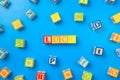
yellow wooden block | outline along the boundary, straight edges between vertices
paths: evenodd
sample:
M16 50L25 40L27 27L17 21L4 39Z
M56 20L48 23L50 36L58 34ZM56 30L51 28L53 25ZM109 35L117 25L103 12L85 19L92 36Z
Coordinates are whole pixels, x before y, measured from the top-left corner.
M14 21L13 20L12 24L15 30L18 30L23 27L23 25L19 19L18 19Z
M51 15L50 16L51 20L52 18L53 23L56 23L60 21L61 19L61 18L58 12L55 13Z
M73 77L72 73L70 69L66 69L68 70L64 70L63 73L64 79L67 80L73 78Z
M76 35L69 35L68 38L68 44L76 44Z
M52 36L52 44L59 44L60 43L59 36Z
M111 18L114 24L115 23L120 23L120 12L116 14L111 17Z
M60 43L63 44L67 44L68 42L68 37L66 36L60 36L59 40L60 38Z

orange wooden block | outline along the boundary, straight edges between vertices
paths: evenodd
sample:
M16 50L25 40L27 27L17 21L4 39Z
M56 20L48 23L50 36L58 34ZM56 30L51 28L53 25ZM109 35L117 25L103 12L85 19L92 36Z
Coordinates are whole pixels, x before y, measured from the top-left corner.
M116 68L109 67L108 71L108 75L113 76L111 77L117 78L119 73L119 70L115 69Z
M116 33L112 33L112 35L110 39L111 40L115 42L120 43L120 35Z
M67 80L73 78L73 77L72 73L70 69L66 69L68 70L64 70L63 73L64 79Z
M60 38L60 43L68 43L68 37L66 36L60 36L59 40Z
M11 72L6 68L3 68L0 72L0 76L5 79L6 78L8 77Z
M60 43L59 36L52 36L52 44L59 44Z

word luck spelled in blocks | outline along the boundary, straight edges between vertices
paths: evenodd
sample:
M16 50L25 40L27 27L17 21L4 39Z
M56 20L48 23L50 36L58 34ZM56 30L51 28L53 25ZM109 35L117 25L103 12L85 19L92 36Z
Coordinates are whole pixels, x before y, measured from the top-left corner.
M79 64L83 67L85 68L85 66L86 68L89 63L89 61L82 56L78 62L78 64Z
M4 69L3 67L1 71L0 69L0 76L4 79L8 77L10 75L11 71L7 68L5 67Z
M120 23L120 12L116 14L111 17L111 18L114 24L115 23Z
M119 73L119 70L111 67L109 67L107 74L115 78L117 78Z
M0 5L4 7L8 7L8 6L10 2L7 0L0 0Z
M116 1L114 0L105 0L105 2L109 4L112 4Z
M56 35L52 35L54 36L44 36L44 43L47 44L76 44L76 35L60 35L62 36L58 35L60 36Z
M99 29L102 28L102 25L100 20L98 20L96 21L91 23L92 30L94 30L94 31Z
M55 4L56 4L61 0L50 0Z
M119 34L114 32L115 33L112 33L110 40L114 42L120 43L120 35Z
M69 69L63 71L63 75L65 80L68 80L73 78L72 71Z
M2 25L0 25L0 33L2 33L4 31L2 27Z
M77 11L74 15L74 21L78 21L77 22L85 20L84 19L84 13L78 12Z
M1 48L0 49L0 59L4 59L7 55L8 53L5 49Z
M36 80L45 80L46 76L46 73L43 71L38 71L36 74Z
M54 24L55 23L62 21L61 20L61 18L58 12L53 13L55 14L50 15L50 17Z
M96 47L95 45L94 49L93 54L98 55L102 55L103 53L103 48L99 47Z
M36 15L37 16L35 12L33 10L29 9L28 9L25 14L26 14L27 17L32 20L35 19Z
M88 4L88 0L79 0L79 4L86 5Z
M20 75L18 76L17 76L13 79L16 80L24 80L24 75Z
M56 65L57 58L54 56L50 56L49 59L49 64L54 65Z
M25 46L25 40L23 39L16 39L15 43L15 47L20 48L24 48Z
M22 28L23 26L22 22L18 19L14 21L13 20L12 24L15 30L18 30Z
M37 4L39 0L28 0L35 4Z
M25 63L25 67L33 68L34 66L34 58L26 58Z
M90 72L84 71L82 76L82 80L92 80L92 73Z

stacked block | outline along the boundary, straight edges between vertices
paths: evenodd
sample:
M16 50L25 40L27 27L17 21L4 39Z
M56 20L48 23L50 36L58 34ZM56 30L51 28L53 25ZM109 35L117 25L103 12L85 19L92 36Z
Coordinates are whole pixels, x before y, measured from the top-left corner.
M49 64L54 65L56 65L57 58L54 56L50 56L49 59Z
M88 0L79 0L79 4L86 5L88 5Z
M84 19L84 13L78 12L77 11L74 15L74 21L78 21L77 22L85 20Z
M2 27L2 25L0 25L0 33L2 33L4 31Z
M22 28L23 26L22 22L18 19L14 21L13 20L12 24L15 30L18 30Z
M24 48L25 46L25 40L23 39L16 39L15 46L15 47L20 48Z
M0 5L4 7L8 7L8 6L10 2L7 0L0 0Z
M11 72L8 68L4 67L6 68L2 68L2 70L0 72L0 76L4 79L6 79L10 74Z
M84 71L82 76L82 80L92 80L92 73L90 72Z
M36 75L36 80L45 80L46 76L46 73L43 71L38 71Z
M20 75L18 76L17 76L13 79L16 80L24 80L24 75Z
M35 19L36 15L37 16L35 12L33 10L29 9L28 9L25 14L26 14L27 17L32 20Z
M120 35L119 34L114 32L115 33L112 33L110 40L117 43L120 43Z
M25 67L33 68L34 66L34 58L26 58L25 63Z
M60 0L50 0L55 4L59 3Z
M120 57L120 48L117 48L116 51L117 56Z
M105 2L109 4L112 4L116 1L114 0L105 0Z
M120 12L116 14L111 17L111 18L113 22L113 23L117 24L115 23L120 23Z
M96 21L91 23L92 30L94 30L94 31L99 29L102 28L102 25L100 20L98 20Z
M72 73L70 69L66 69L68 70L64 70L63 73L64 79L67 80L74 78L73 77Z
M115 78L117 78L119 73L119 70L111 67L109 67L107 74Z
M37 4L39 0L28 0L31 2L35 4Z
M83 67L85 68L85 66L86 68L89 63L89 61L82 56L78 62L78 64L79 64Z
M52 35L54 36L44 36L44 43L47 44L76 44L76 35L58 35L60 36L56 35Z
M102 55L103 53L103 48L99 47L96 47L95 45L94 49L93 54L98 55Z
M0 49L0 59L4 59L7 55L8 53L5 49L1 48Z
M61 18L58 12L56 12L51 15L50 16L51 19L53 23L56 23L61 21Z

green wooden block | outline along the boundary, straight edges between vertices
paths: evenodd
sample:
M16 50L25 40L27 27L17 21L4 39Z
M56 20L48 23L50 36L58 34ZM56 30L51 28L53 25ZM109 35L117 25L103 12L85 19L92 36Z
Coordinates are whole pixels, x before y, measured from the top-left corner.
M16 80L24 80L24 76L22 75L18 75L20 76L17 76L13 79Z
M79 3L83 5L87 5L88 4L88 0L79 0Z
M26 58L25 63L25 67L33 68L34 66L34 58Z
M23 39L16 39L15 46L19 48L24 48L25 46L25 40Z
M92 80L92 73L90 72L84 71L82 76L82 80Z
M84 13L78 12L77 11L74 15L74 21L83 21L84 19Z

